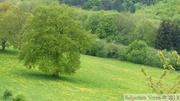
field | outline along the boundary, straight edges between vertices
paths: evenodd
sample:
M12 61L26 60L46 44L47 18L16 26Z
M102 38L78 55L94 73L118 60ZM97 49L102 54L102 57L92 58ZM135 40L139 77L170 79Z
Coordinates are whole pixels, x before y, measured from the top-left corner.
M28 69L23 66L21 62L19 62L17 56L18 56L18 52L9 48L6 52L0 52L0 100L2 100L2 96L5 89L11 89L14 95L21 93L27 97L27 101L123 101L124 94L149 94L153 92L148 86L146 82L146 78L144 76L140 71L141 68L145 68L147 71L149 73L156 77L160 76L163 70L161 69L134 64L111 59L100 58L96 57L81 55L81 69L77 71L77 73L73 75L60 75L60 77L55 78L50 74L43 73L35 69ZM167 86L171 86L173 81L174 81L173 74L171 74L170 77L167 77L165 83Z

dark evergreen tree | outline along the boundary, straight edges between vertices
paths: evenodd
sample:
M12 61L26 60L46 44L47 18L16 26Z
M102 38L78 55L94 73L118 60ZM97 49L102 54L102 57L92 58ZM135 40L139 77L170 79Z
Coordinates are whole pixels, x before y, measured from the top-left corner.
M118 11L119 12L123 11L123 4L122 6L123 1L121 0L117 0L114 2L114 6L113 4L114 9Z
M172 27L170 31L171 31L172 35L172 39L173 49L176 50L180 55L180 28L178 24L172 24L172 26L170 27Z
M84 3L83 8L86 9L94 9L94 10L98 8L101 2L102 1L94 0L88 0L88 1Z
M157 49L161 49L174 50L178 51L180 54L180 44L179 46L180 40L180 29L178 24L174 24L169 22L170 21L163 21L160 26L159 31L158 29L158 34L156 40L155 46Z
M146 5L149 6L153 4L154 5L155 4L155 0L142 0L141 2Z
M113 4L111 0L102 0L101 4L100 5L99 9L108 10L112 10L113 6L112 8Z
M158 32L158 34L156 39L155 46L157 49L164 49L171 50L172 48L172 44L171 37L172 37L170 33L171 26L169 22L163 21L160 26Z
M135 13L136 9L135 5L133 4L135 3L131 3L129 8L131 13Z
M87 0L59 0L60 3L63 3L74 6L79 6L77 5L83 6L86 1L89 1Z

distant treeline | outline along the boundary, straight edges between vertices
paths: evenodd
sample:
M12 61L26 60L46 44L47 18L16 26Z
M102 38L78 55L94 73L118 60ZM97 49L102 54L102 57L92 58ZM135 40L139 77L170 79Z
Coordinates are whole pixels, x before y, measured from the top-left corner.
M141 6L148 6L156 4L156 3L161 0L59 0L60 3L63 3L74 6L79 6L83 8L83 9L102 10L117 10L119 12L126 11L130 11L131 13L135 13L136 9L141 8Z

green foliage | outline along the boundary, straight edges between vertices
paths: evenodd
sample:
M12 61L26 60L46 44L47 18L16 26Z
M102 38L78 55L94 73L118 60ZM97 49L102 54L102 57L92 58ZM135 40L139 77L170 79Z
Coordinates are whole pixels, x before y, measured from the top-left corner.
M20 0L0 0L0 2L5 3L9 2L13 4L17 4Z
M91 9L96 10L98 6L98 4L99 6L101 1L99 0L88 0L88 1L84 3L83 8L86 9Z
M180 1L178 0L159 0L160 2L153 6L144 7L140 10L136 12L141 13L151 16L151 18L153 18L161 20L163 19L164 21L164 19L173 20L172 18L173 18L178 15L180 14L180 8L179 4L180 6Z
M87 30L91 30L91 33L96 34L102 39L105 39L110 42L112 41L113 42L121 44L128 45L134 41L135 40L142 40L146 42L149 46L154 46L155 41L157 34L158 27L159 25L159 21L157 20L153 20L149 18L145 15L141 14L119 13L115 12L99 11L95 12L91 11L92 12L87 13L87 18L86 20L82 20L84 21L83 26L83 28Z
M179 89L180 82L179 75L177 77L176 82L172 85L174 86L169 87L165 87L163 82L162 82L165 78L167 75L168 74L175 70L171 64L170 66L170 59L166 58L161 51L160 53L159 51L158 55L161 61L164 65L162 66L166 69L168 69L164 71L157 81L153 81L153 79L151 75L147 74L148 73L144 70L146 69L141 69L141 71L146 77L148 81L149 86L152 88L153 92L157 93L158 94L176 94ZM177 63L179 63L180 61L180 57L176 51L173 51L172 53L176 59ZM175 73L174 71L173 73Z
M98 24L96 32L98 36L100 39L104 39L104 38L108 40L112 40L116 37L115 36L116 31L114 23L114 18L115 18L117 14L104 14L99 20L99 24Z
M179 71L180 69L180 65L178 63L177 65L177 60L173 54L171 53L173 52L169 52L164 50L162 52L167 59L169 59L169 64L171 64L175 70ZM164 62L164 64L165 64L165 63Z
M32 9L40 5L49 5L54 2L58 3L58 0L35 0L37 1L31 0L22 0L18 2L17 5L23 10L29 12L31 12Z
M86 54L94 56L102 57L111 58L118 58L119 45L118 45L114 43L107 43L106 41L99 39L97 40L92 44L91 48Z
M107 43L106 41L97 39L93 44L91 48L86 54L94 56L110 58L115 58L122 61L128 61L134 63L142 64L144 65L156 67L161 68L163 68L163 64L159 59L158 54L157 56L158 50L148 46L145 41L137 41L137 40L132 43L131 44L127 46L116 44L112 42L111 43ZM177 63L176 65L176 60L172 54L169 51L163 50L163 54L171 60L170 63L177 71L180 70L180 67Z
M118 55L119 51L118 53L120 45L118 45L113 43L109 43L104 47L104 51L105 49L107 51L106 56L108 58L118 58Z
M4 92L3 97L5 100L10 101L26 101L26 97L22 94L18 94L15 96L13 96L12 90L8 89L7 88Z
M99 40L101 39L97 40L92 44L90 51L89 49L86 54L94 56L102 57L106 57L106 53L104 53L103 48L104 50L104 46L106 45L106 42L103 40Z
M140 18L144 19L145 18L141 15L134 15L127 13L122 13L124 14L119 14L114 20L115 30L116 28L115 32L116 30L115 34L116 32L115 41L116 43L120 43L126 45L128 45L134 41L133 37L134 33L133 32L136 27L136 23L138 23L139 19Z
M163 64L165 64L161 62L157 53L158 53L159 50L153 49L155 48L148 47L146 56L145 61L143 64L150 66L159 67L159 68L163 68ZM164 55L166 57L171 60L169 62L173 67L174 69L178 71L180 70L180 65L177 64L176 59L173 55L174 54L170 54L172 53L166 50L162 50L162 52Z
M4 91L3 98L6 99L10 99L12 96L13 95L11 90L7 89Z
M159 67L157 68L162 68L163 63L159 60L159 58L157 54L158 50L155 49L151 47L148 47L147 50L146 59L145 57L145 62L143 64L148 66ZM166 54L169 52L165 51L163 52Z
M139 14L135 14L133 15L129 13L124 13L120 14L116 12L99 11L95 12L91 11L87 16L87 18L84 22L83 24L83 28L87 30L91 30L92 35L93 34L97 34L99 37L99 38L107 40L109 42L113 42L121 44L128 45L138 38L138 35L143 34L144 36L144 41L147 40L148 44L154 44L154 38L156 33L152 33L157 29L156 23L152 23L155 21L152 22L148 20L146 16ZM145 39L146 35L147 37L152 36L152 38L146 38ZM146 22L148 22L148 25L146 25ZM149 28L148 26L149 24L150 26ZM152 32L147 32L150 31ZM141 21L140 19L141 17ZM146 26L144 26L145 24Z
M180 52L180 49L179 51L180 47L179 42L180 42L179 37L180 39L180 29L179 25L175 23L171 23L168 21L163 21L160 26L158 32L158 36L157 34L156 40L155 47L159 49L175 50L179 52Z
M148 6L152 5L153 3L154 5L156 0L141 0L143 4L147 5Z
M115 10L119 12L128 11L132 12L130 13L135 13L136 9L136 8L140 8L144 6L150 6L155 4L159 2L161 0L59 0L60 3L64 3L70 5L82 7L82 8L90 10Z
M153 47L156 39L157 34L158 26L153 23L153 21L151 21L148 19L144 19L142 20L138 22L137 21L136 27L134 31L134 33L133 38L137 40L141 40L145 41L148 45L149 46Z
M91 33L94 34L95 34L98 27L98 25L100 21L101 16L106 12L102 11L96 11L98 12L94 12L90 13L84 23L83 22L84 29L89 30L91 30Z
M74 12L75 9L64 5L53 4L49 6L40 6L36 8L32 11L33 17L28 23L25 28L25 32L23 36L23 46L19 56L20 60L24 60L24 65L29 68L36 67L36 66L42 71L54 74L64 73L65 74L70 74L75 73L76 70L80 68L80 52L82 52L89 48L93 39L89 32L86 31L81 29L81 24L80 22L75 15Z
M28 19L29 14L24 12L16 6L15 6L10 3L0 3L0 39L1 43L0 43L2 46L2 50L4 51L6 46L6 42L8 42L15 47L19 49L20 49L21 45L22 30L23 26L26 22Z
M180 19L180 14L175 15L172 19L173 24L174 23L178 23L176 24L180 25L180 21L179 17Z
M135 63L141 64L145 63L146 56L147 52L148 45L143 41L134 41L134 42L130 44L127 48L127 61L129 61Z
M17 94L19 95L15 95L17 96L13 98L13 101L26 101L26 97L22 94Z
M127 46L122 46L120 47L119 48L118 55L118 59L122 61L127 61Z

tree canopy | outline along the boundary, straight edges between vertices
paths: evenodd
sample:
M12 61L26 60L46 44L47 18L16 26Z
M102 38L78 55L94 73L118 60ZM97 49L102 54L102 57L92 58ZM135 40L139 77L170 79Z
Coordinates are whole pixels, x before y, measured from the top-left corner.
M2 50L4 51L6 46L6 42L8 42L18 48L20 48L20 38L23 25L25 24L28 18L29 14L24 12L16 6L15 6L10 3L0 3L0 39L1 43L0 43L2 46Z
M26 29L23 36L23 46L19 56L20 60L24 60L24 65L30 68L34 67L38 67L40 71L51 73L55 75L62 74L70 74L75 73L76 70L80 68L80 52L84 51L89 48L93 39L93 38L89 31L83 30L80 25L81 25L80 21L77 18L74 11L74 8L69 7L65 5L51 4L53 5L47 6L39 6L32 10L33 17L32 18L27 24L25 28Z
M145 5L143 6L149 6L153 5L157 3L162 0L59 0L60 3L64 3L69 5L78 6L79 6L85 9L100 10L115 10L119 12L126 11L130 11L131 13L135 13L136 9L136 8L140 8L139 6L143 7L141 6Z
M156 48L159 49L175 50L179 52L177 53L180 53L180 44L179 46L180 38L180 28L178 24L167 21L162 21L162 22L158 30L158 34L156 38L155 45Z

